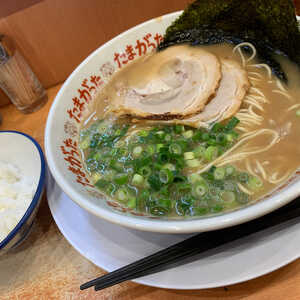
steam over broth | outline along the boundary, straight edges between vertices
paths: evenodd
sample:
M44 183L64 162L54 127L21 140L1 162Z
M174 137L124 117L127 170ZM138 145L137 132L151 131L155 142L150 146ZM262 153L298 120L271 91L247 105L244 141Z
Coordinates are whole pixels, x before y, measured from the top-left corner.
M161 64L161 53L138 59L115 74L90 105L81 129L79 144L82 150L82 158L94 184L103 194L120 202L125 206L140 212L169 217L207 215L229 211L255 202L284 182L296 171L300 163L300 149L297 132L300 127L300 76L298 68L285 58L280 58L281 64L289 79L287 87L270 73L268 66L259 63L251 53L246 55L240 51L242 46L220 45L199 47L213 54L220 60L231 60L236 62L246 70L250 86L237 112L229 119L206 123L200 128L193 128L193 122L188 123L189 116L166 120L148 120L134 116L119 116L113 113L114 100L129 86L134 86L145 92L145 83L150 82ZM191 51L191 46L172 46L176 49ZM158 95L158 91L154 84L150 89L151 95ZM159 93L165 93L165 86L161 84ZM181 84L176 81L171 83L176 88ZM161 101L167 101L164 95L159 94ZM198 47L193 47L196 54Z

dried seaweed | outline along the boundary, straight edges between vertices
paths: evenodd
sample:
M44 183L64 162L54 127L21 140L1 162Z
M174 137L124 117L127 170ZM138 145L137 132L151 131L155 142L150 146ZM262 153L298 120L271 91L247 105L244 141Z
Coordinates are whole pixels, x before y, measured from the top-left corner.
M213 44L226 41L232 43L237 44L241 42L250 42L254 44L257 50L260 59L271 66L274 73L280 78L285 80L286 78L279 64L273 56L273 53L284 54L300 66L300 34L295 14L295 9L292 0L197 0L189 5L182 15L168 27L163 42L160 46L159 50L177 43L182 43L186 42L194 44Z

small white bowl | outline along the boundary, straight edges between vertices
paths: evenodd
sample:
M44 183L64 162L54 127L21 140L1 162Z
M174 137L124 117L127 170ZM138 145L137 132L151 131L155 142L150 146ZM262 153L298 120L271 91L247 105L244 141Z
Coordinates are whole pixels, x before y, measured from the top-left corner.
M30 231L40 203L43 194L45 183L45 168L46 168L44 156L40 145L31 137L23 133L15 131L0 131L0 160L9 163L16 165L27 178L30 178L37 187L33 198L29 206L21 219L12 231L8 234L6 238L0 242L0 254L4 254L8 250L17 246L25 239Z
M93 93L99 90L116 70L124 66L130 59L122 55L131 49L135 52L135 56L130 58L137 58L144 49L151 51L161 36L163 36L167 27L179 16L181 12L177 12L147 21L121 34L96 50L77 67L66 81L59 92L50 110L45 131L45 146L47 159L50 170L56 181L62 189L69 197L83 208L97 216L114 223L140 230L165 233L183 233L200 232L218 229L242 223L266 214L288 203L300 194L299 174L291 179L288 184L269 195L263 200L249 206L230 213L204 218L181 220L167 220L163 218L152 218L135 212L127 208L121 207L118 203L99 198L96 189L88 185L86 173L80 161L79 152L77 148L77 136L79 129L81 109L85 109L86 105Z

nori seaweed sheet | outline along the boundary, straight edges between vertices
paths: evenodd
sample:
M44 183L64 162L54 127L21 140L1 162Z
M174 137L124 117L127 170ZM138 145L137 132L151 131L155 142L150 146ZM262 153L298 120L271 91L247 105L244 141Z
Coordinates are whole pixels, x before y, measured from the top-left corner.
M300 34L295 14L295 9L292 0L197 0L186 8L182 15L168 27L163 41L159 47L159 51L171 45L182 43L190 43L194 45L213 44L225 42L236 44L243 42L250 42L256 47L259 59L270 65L274 74L281 79L285 81L286 77L279 64L274 57L274 53L287 55L289 58L300 66Z

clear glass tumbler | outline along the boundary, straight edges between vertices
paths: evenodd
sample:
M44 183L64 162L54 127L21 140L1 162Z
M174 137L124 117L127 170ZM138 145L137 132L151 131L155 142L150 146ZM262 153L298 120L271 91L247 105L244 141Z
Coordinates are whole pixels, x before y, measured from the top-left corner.
M42 107L46 103L48 99L46 91L23 57L10 38L4 35L0 35L0 88L5 92L17 109L24 113L30 113L35 111Z

